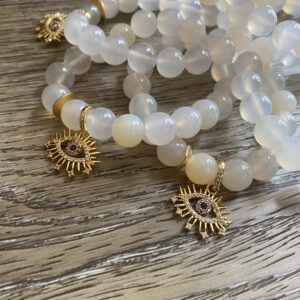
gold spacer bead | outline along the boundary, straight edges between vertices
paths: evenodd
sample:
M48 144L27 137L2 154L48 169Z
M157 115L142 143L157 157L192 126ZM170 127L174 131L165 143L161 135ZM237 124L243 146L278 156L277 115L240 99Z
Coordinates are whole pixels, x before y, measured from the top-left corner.
M186 149L185 156L185 158L182 164L182 165L186 165L187 161L192 155L193 154L192 152L192 148L189 144Z
M61 110L64 104L70 101L71 100L75 99L75 94L71 93L65 94L67 95L62 96L56 100L53 106L53 113L56 117L60 118L61 114Z
M81 131L85 132L87 131L86 128L86 118L88 113L92 108L89 106L85 106L82 110L80 114L80 127Z
M91 3L95 5L98 8L102 18L105 20L106 18L105 7L102 0L91 0Z

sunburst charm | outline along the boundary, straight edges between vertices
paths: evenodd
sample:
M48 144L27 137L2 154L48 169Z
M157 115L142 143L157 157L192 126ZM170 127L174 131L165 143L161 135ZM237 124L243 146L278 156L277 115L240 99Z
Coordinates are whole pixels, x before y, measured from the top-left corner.
M37 36L37 38L42 39L47 43L57 42L61 42L61 41L64 36L64 21L66 17L65 13L57 12L50 14L46 14L40 21L40 26L36 28Z
M62 133L56 134L55 138L49 141L45 146L47 150L48 154L48 158L56 163L55 169L59 171L60 170L65 169L68 176L71 177L75 176L76 173L82 173L89 174L95 164L100 162L96 160L96 157L100 152L95 151L98 150L92 146L97 142L92 140L88 133L85 131L75 132L73 134L71 130L65 131L65 129Z

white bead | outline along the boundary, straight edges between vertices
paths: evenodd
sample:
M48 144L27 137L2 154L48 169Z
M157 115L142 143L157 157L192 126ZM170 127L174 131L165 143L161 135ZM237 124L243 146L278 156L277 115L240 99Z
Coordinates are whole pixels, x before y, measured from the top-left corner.
M240 106L240 113L242 118L247 122L254 124L263 116L270 115L272 112L272 103L268 96L259 92L254 92L241 101Z
M183 54L177 49L175 48L166 48L159 53L157 59L157 69L159 73L163 76L167 78L173 78L179 76L183 71L185 67L185 62Z
M88 14L90 18L89 19L89 23L95 25L99 23L101 19L101 15L97 6L93 4L89 3L83 5L82 9Z
M234 54L235 54L235 46L233 42L228 38L226 37L214 36L210 36L207 40L207 47L209 51L212 61L217 64L223 64L228 62L232 59Z
M80 126L80 117L82 109L86 106L87 106L87 103L81 100L75 99L64 104L61 110L61 119L64 125L68 128L75 131L79 131L81 129Z
M96 63L101 64L105 63L101 55L102 54L97 54L99 55L95 55L91 57L92 61Z
M172 36L177 35L179 30L182 23L182 19L181 15L179 11L175 9L165 9L167 10L160 11L157 18L157 27L160 33L165 36Z
M183 19L198 19L200 18L201 4L200 0L186 0L181 2L180 10L181 16L182 14Z
M146 73L153 69L156 63L157 58L156 53L154 49L150 44L142 42L138 42L131 48L128 54L128 63L130 67L134 72L141 73Z
M278 163L274 154L270 151L266 149L256 149L251 152L247 158L247 163L250 165L254 179L262 181L269 181L276 173L279 167Z
M71 12L66 18L64 22L64 34L67 41L71 44L76 45L78 44L78 40L79 32L83 29L89 26L89 22L87 18L84 14L77 12Z
M236 51L237 53L247 50L247 48L248 50L252 40L252 36L250 33L244 26L236 25L229 25L226 31L226 36L232 40L235 45Z
M129 112L132 114L136 115L143 120L145 118L152 114L152 113L157 112L157 103L154 97L148 94L144 93L140 93L132 98L130 101L129 106Z
M220 114L219 115L219 120L223 120L230 116L231 113L233 109L233 105L232 100L229 95L219 91L215 91L209 95L208 96L207 98L215 102L217 105L219 109Z
M98 107L100 108L97 108L93 109L87 113L86 120L86 128L89 134L94 138L99 140L104 141L112 137L112 126L116 118L114 113L110 110L105 108Z
M182 23L179 32L180 37L185 44L192 46L198 44L204 37L206 32L204 24L199 20L197 19L185 19Z
M200 18L203 23L207 26L209 27L213 27L216 26L216 21L217 15L219 11L218 10L215 6L202 6L202 8L200 11Z
M178 166L182 164L185 159L186 149L187 149L187 145L184 140L181 139L177 137L175 137L175 139L168 144L163 146L158 146L157 149L157 154L158 158L161 162L167 166Z
M261 88L264 93L268 95L271 95L277 91L282 90L285 88L285 80L284 76L277 72L264 72L264 74L262 76L262 82L263 84Z
M247 189L251 184L253 180L253 177L251 169L249 165L244 161L240 159L231 159L227 161L226 160L225 167L224 176L222 182L222 183L226 189L233 191L241 191Z
M149 11L154 11L158 9L159 7L159 0L138 0L138 4L141 9Z
M144 135L144 125L141 119L138 117L134 115L130 114L125 114L116 119L112 127L112 135L116 143L120 145L120 146L127 147L127 148L134 147L141 143L143 139Z
M237 5L230 5L229 4L227 13L229 19L232 24L241 26L246 27L249 14L250 14L254 7L254 3L251 1L246 0L242 5L235 6Z
M256 73L252 71L248 70L239 73L234 76L232 80L231 87L232 94L238 99L240 99L240 100L245 98L250 94L256 91L259 91L262 84L262 81L260 76Z
M75 47L71 47L65 52L64 59L64 63L69 70L74 74L76 75L80 75L86 73L89 69L91 65L91 57L81 52L78 47L74 46Z
M218 28L226 30L230 23L230 22L226 13L224 13L220 12L219 14L218 12L217 19L217 24Z
M165 145L169 143L175 138L176 130L176 125L172 118L167 114L165 113L160 112L156 112L147 117L144 121L145 127L145 136L146 138L151 144L161 146L161 145Z
M273 149L277 147L288 135L288 127L285 121L281 118L280 117L271 115L272 116L266 116L260 119L255 126L254 131L254 136L257 142L262 146L269 149Z
M138 5L138 0L119 0L119 8L121 12L126 13L131 13L135 11L137 9Z
M260 37L253 40L250 46L250 50L259 54L264 64L267 64L271 62L273 58L275 53L275 49L272 43L272 39L269 37Z
M300 4L298 0L286 0L284 6L283 5L283 10L286 14L294 16L299 16L300 14Z
M281 167L289 171L300 171L300 155L299 157L300 149L300 139L295 137L291 137L293 138L288 138L279 145L276 150L275 154L278 162Z
M202 122L200 113L195 109L191 107L185 106L184 106L175 110L172 115L172 118L175 122L177 130L176 131L176 135L181 138L191 138L197 135L199 132L201 128Z
M119 7L118 0L101 0L102 4L103 4L105 13L105 17L108 19L114 18L119 12Z
M134 43L136 39L135 35L131 27L125 23L118 23L113 26L110 31L110 35L115 36L120 36L124 38L130 48Z
M253 35L258 36L268 36L273 30L277 22L277 15L273 8L272 8L268 6L256 6L252 11L249 16L247 25L249 30Z
M232 78L233 75L234 77L234 66L232 62L230 60L230 62L222 64L212 64L211 71L212 78L216 81L219 81L223 79L224 78L228 78L228 77Z
M180 6L180 0L160 0L159 3L159 7L160 11L162 11L168 9L174 9L179 10Z
M227 3L232 6L240 6L244 4L245 4L245 2L249 1L247 0L226 0Z
M186 46L178 35L177 36L173 36L167 37L168 36L163 36L159 39L161 39L162 49L161 49L156 53L158 53L164 49L162 48L176 48L180 51L183 52L186 48Z
M191 155L187 160L186 164L185 169L186 174L190 181L191 181L196 184L204 185L210 183L216 178L217 174L217 163L215 159L211 156L205 153L196 153Z
M203 130L207 130L215 126L219 120L220 114L219 108L217 104L214 102L208 99L202 99L204 100L199 100L194 103L192 107L198 110L201 116L202 122L202 128Z
M58 83L62 84L69 88L73 86L75 79L75 78L74 74L70 72L70 71L65 65L65 64L57 62L52 64L48 67L46 71L46 76L45 74L47 84L51 84Z
M127 60L129 49L128 45L125 40L121 37L117 36L110 36L106 38L106 39L103 43L101 49L101 55L104 61L111 65L119 65L123 63Z
M271 97L272 102L273 106L273 111L274 113L281 112L288 112L292 113L296 110L297 104L297 100L294 94L286 90L281 90L272 94Z
M42 96L42 102L44 106L48 111L52 113L53 111L53 106L57 99L65 95L70 93L70 90L65 86L61 84L50 84L50 85L46 87L43 91Z
M239 55L234 64L234 69L236 73L239 73L246 70L250 70L256 72L254 73L261 74L263 71L263 64L259 54L249 51L245 51Z
M146 11L140 10L136 12L135 12L131 20L131 27L135 34L140 37L145 38L147 38L151 36L155 33L157 24L156 17L154 13L150 11Z
M125 79L123 83L123 88L125 95L129 98L131 98L141 93L149 93L151 89L151 83L148 77L143 74L133 73L128 75Z
M287 112L281 112L279 113L275 113L276 116L278 116L283 119L286 124L287 124L288 128L288 136L292 136L296 133L298 126L297 127L297 122L294 116L291 114Z
M208 52L204 49L198 46L195 46L187 50L184 56L185 60L185 64L186 70L190 73L195 75L199 75L204 73L209 70L209 69L211 65L211 60Z
M280 11L287 0L254 0L255 3L259 5L268 5L274 8L277 12Z

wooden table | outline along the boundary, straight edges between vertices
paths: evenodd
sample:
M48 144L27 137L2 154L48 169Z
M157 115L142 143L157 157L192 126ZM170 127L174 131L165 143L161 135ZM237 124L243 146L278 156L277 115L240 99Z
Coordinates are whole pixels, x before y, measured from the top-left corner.
M233 222L225 237L199 241L195 232L186 233L183 229L185 222L174 217L174 210L169 201L170 196L176 193L178 186L188 183L182 170L165 167L157 160L155 148L145 144L126 151L111 141L101 144L101 164L88 179L80 177L70 180L53 172L51 163L46 159L43 145L52 134L61 129L61 123L45 111L41 104L41 94L45 84L44 75L48 64L61 60L68 43L52 48L35 41L34 29L40 17L47 12L59 10L67 12L80 7L81 1L6 0L0 3L0 53L1 61L0 94L1 138L0 157L1 179L0 218L0 299L128 299L133 300L198 299L248 299L300 299L300 194L299 173L279 171L270 183L253 182L252 187L241 193L222 192L232 213L230 218ZM103 106L114 110L118 115L127 112L128 100L122 93L122 82L126 72L126 66L114 67L103 65L93 65L89 73L77 78L74 90L77 95L94 106ZM207 151L219 159L237 155L243 157L256 146L253 136L252 126L240 120L237 104L233 115L208 132L203 132L189 142L194 148ZM180 105L188 105L201 98L205 98L213 88L213 82L209 74L193 77L185 73L175 80L166 80L155 74L153 78L153 94L159 102L161 110L170 112ZM300 76L288 81L288 87L299 95ZM123 16L113 21L130 20ZM107 32L112 23L108 22L105 26Z

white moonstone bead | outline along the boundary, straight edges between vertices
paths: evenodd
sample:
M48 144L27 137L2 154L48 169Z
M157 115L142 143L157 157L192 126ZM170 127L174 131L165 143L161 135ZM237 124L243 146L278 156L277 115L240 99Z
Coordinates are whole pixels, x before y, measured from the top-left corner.
M181 2L180 11L181 16L182 14L183 19L198 19L200 18L201 4L200 0L186 0Z
M158 9L159 7L159 0L138 0L138 4L141 9L148 11L154 11Z
M101 15L97 6L93 4L89 3L88 3L84 5L83 5L82 9L88 14L90 18L89 19L89 23L92 24L96 25L100 22L101 18Z
M119 8L121 12L126 13L131 13L135 11L138 7L138 0L119 0Z
M65 52L64 59L64 63L69 70L74 74L76 75L80 75L86 73L89 69L91 65L91 57L81 52L78 47L74 46L74 47L67 48L69 49Z
M248 30L243 26L237 25L229 25L226 31L226 36L232 40L235 45L236 49L236 53L237 51L239 53L248 49L250 45L252 40L252 36Z
M208 27L212 27L216 26L216 21L218 12L219 12L216 6L202 6L202 8L200 11L200 20Z
M254 73L261 74L263 71L263 63L260 57L257 53L250 51L245 51L239 55L234 64L234 69L236 73L239 73L246 70L250 70L256 72Z
M240 100L245 98L250 94L256 91L260 90L262 84L262 80L260 76L256 73L250 70L246 70L235 75L232 80L231 87L232 94L238 99L240 99Z
M250 50L259 54L264 64L267 64L271 62L274 56L276 50L273 45L272 40L270 37L260 37L253 40L250 46Z
M194 107L200 113L202 121L202 128L203 130L207 130L215 126L219 120L220 116L220 112L219 108L217 104L211 100L207 99L202 99L204 100L200 100L196 101L193 105L193 109Z
M162 47L157 53L158 53L164 49L165 48L176 48L180 51L183 52L186 48L186 46L178 35L177 36L173 36L167 37L168 36L163 36L160 38Z
M116 119L113 124L112 129L112 135L116 143L122 146L127 148L134 147L141 143L143 139L144 135L144 124L143 122L138 116L130 114L125 114Z
M119 12L119 5L118 0L101 0L102 4L103 4L105 13L105 17L108 19L114 18Z
M268 5L274 8L277 12L281 10L287 0L254 0L255 3L259 5Z
M183 71L185 67L185 62L183 54L177 49L175 48L166 48L161 51L158 55L157 60L157 69L159 73L163 76L167 78L173 78L179 76Z
M80 126L80 115L82 110L86 105L87 107L87 103L81 100L75 99L64 104L61 110L61 119L64 125L68 128L75 131L79 131L81 129Z
M141 93L149 93L151 89L151 83L149 79L145 74L133 73L128 75L125 79L123 83L123 90L125 94L128 98L131 98Z
M53 111L53 106L57 99L65 95L70 93L70 90L65 86L61 84L50 84L43 90L42 97L42 103L47 110L52 113Z
M101 49L101 56L105 62L106 62L111 65L119 65L125 62L127 59L129 48L127 43L122 37L118 36L110 36L106 38L106 39L103 43Z
M243 160L239 159L231 159L227 161L226 160L225 167L224 176L222 182L223 186L229 190L239 192L237 191L242 191L248 188L251 184L253 180L253 176L252 173L251 168L248 163Z
M215 91L209 95L208 96L207 98L213 100L217 105L219 109L219 120L223 120L230 116L231 113L233 109L233 104L232 100L228 94L218 91Z
M159 12L157 19L157 27L160 33L165 36L172 36L177 35L179 30L182 23L182 18L180 13L178 10L170 8Z
M212 61L217 64L223 64L229 62L233 57L235 53L235 47L234 43L230 39L226 37L216 36L210 36L207 40L207 45Z
M134 43L136 39L135 35L132 29L128 24L124 23L119 23L117 24L116 24L111 28L110 33L111 36L121 36L127 43L130 48Z
M272 112L272 103L268 96L259 92L254 92L241 101L240 106L240 113L242 118L247 122L254 124L263 116L270 115Z
M160 0L159 3L159 7L160 11L162 11L168 9L174 9L179 10L180 6L180 2L182 1L178 0Z
M257 142L262 146L271 150L275 148L288 136L289 130L287 123L283 119L278 116L270 115L272 116L266 116L261 118L256 124L254 130L254 136Z
M97 54L99 55L95 55L91 57L92 61L96 63L101 64L105 63L101 55L102 54Z
M288 128L288 136L292 136L296 133L298 126L297 127L297 122L294 116L291 114L287 112L281 112L279 113L275 113L276 116L278 116L283 119L286 124L287 124Z
M273 111L274 113L283 112L288 112L292 113L296 110L297 104L297 100L294 94L286 90L281 90L272 94L271 97L272 102L273 106Z
M199 133L200 130L202 125L202 121L200 113L194 108L186 106L184 106L175 110L172 115L172 119L175 121L177 129L176 131L176 135L181 138L191 138L195 136Z
M256 149L251 152L247 158L247 162L251 168L254 179L262 181L269 181L276 173L279 167L276 157L272 152L266 149Z
M112 137L112 126L116 118L114 113L110 110L105 108L100 107L98 108L93 109L87 113L86 120L86 128L89 134L94 138L99 140L104 141Z
M52 64L48 67L46 71L46 76L45 74L47 84L51 84L58 83L62 84L69 88L73 86L75 79L75 78L74 74L70 72L70 70L66 67L64 63L57 62Z
M187 50L184 56L185 60L185 64L186 70L190 73L195 75L199 75L204 73L209 70L209 69L211 65L211 59L209 53L204 49L198 46L195 46Z
M151 144L161 146L161 145L165 145L169 143L175 138L176 130L176 125L172 118L168 114L161 112L156 112L147 117L144 121L145 127L145 136L146 138Z
M134 72L141 73L146 73L150 71L154 68L157 59L156 52L152 46L150 44L142 42L138 42L131 48L128 54L128 63L130 67Z
M188 45L191 46L198 44L202 41L205 35L206 31L204 24L199 20L197 19L185 19L182 23L179 31L179 35L183 42Z
M205 153L194 153L188 158L186 163L185 170L186 174L190 181L191 181L196 184L204 185L210 183L216 178L217 174L217 170L218 168L216 160L211 156Z
M229 5L234 6L240 6L246 3L248 0L225 0Z
M164 165L172 167L173 166L177 166L181 165L184 161L187 147L187 145L184 140L180 139L182 138L175 137L175 139L168 144L163 146L158 146L157 149L157 156L158 158Z
M234 77L234 66L232 62L230 60L230 62L222 64L217 64L213 63L211 69L211 75L213 79L217 82L223 79L224 78L232 78L233 75Z
M70 44L77 45L78 43L78 37L81 30L89 26L89 22L87 17L83 14L78 12L73 12L69 14L68 15L64 22L64 34L66 39Z
M140 93L132 98L130 101L129 106L129 112L132 114L136 115L143 120L143 119L147 117L153 113L157 112L157 103L154 97L148 94L144 93Z
M300 2L297 0L286 0L284 6L283 5L283 10L286 14L294 16L299 16L300 14Z
M280 166L285 169L289 171L300 171L300 155L299 157L300 149L300 141L299 137L291 137L293 138L288 138L281 143L277 148L275 152L277 160Z
M250 14L254 7L254 5L253 1L247 1L244 1L242 5L229 5L228 8L227 12L229 19L232 24L241 26L246 27L247 27L247 22L249 14Z
M271 95L277 91L282 90L285 88L285 80L284 76L277 72L264 72L262 76L262 81L263 83L261 88L264 93L268 95Z
M258 6L253 9L248 18L248 23L247 25L248 29L253 35L258 36L268 36L273 30L277 22L277 15L274 9L269 6Z
M136 12L135 12L131 20L131 27L132 29L136 35L142 38L147 38L151 36L155 33L157 27L157 23L156 16L153 12L149 11L140 10Z

